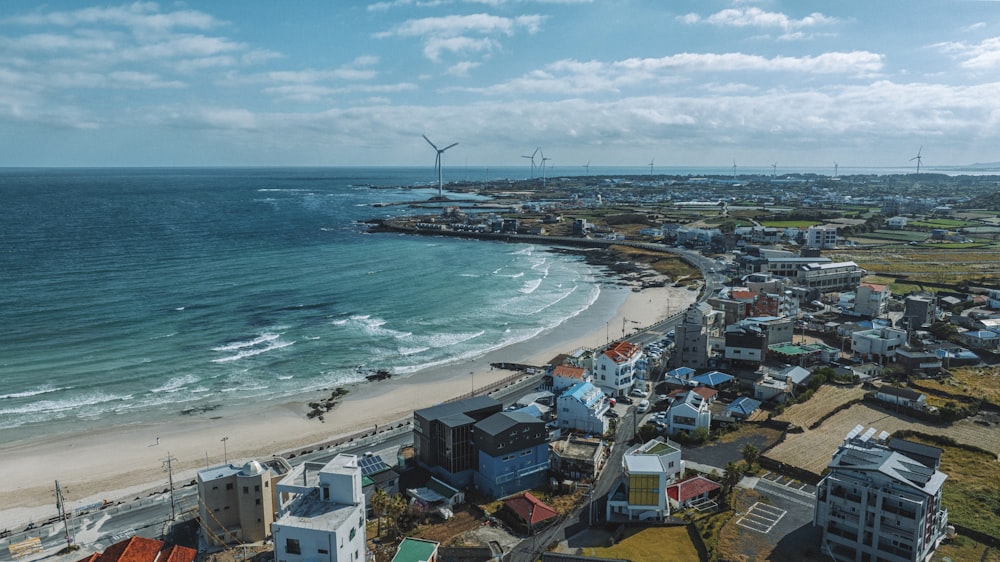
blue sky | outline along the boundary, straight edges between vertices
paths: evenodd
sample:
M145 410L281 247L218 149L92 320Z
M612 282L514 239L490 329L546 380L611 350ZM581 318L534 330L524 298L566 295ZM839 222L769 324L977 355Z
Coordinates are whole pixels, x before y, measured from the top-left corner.
M1000 1L850 0L831 2L785 1L549 0L327 0L134 3L6 0L0 6L0 166L433 165L434 151L420 138L423 133L441 146L459 142L444 155L447 166L519 166L539 146L554 167L607 166L714 166L803 167L906 166L922 146L923 166L1000 162Z

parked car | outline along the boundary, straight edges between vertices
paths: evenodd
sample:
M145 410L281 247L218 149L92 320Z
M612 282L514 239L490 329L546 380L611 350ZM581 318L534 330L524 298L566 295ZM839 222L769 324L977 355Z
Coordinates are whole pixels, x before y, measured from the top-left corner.
M618 418L619 414L613 409L609 408L605 414L607 417L612 418Z
M637 413L644 413L649 410L650 404L648 400L644 399L639 402L637 409Z
M648 395L647 394L646 392L638 388L633 388L629 394L634 397L640 398L644 398Z
M634 404L634 400L630 397L626 396L622 396L624 397L621 397L620 402L627 405L631 405Z

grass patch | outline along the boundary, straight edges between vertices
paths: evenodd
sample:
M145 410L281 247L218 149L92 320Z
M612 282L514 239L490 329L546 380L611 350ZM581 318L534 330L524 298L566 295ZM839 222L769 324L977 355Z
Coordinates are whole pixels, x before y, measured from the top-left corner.
M631 560L633 562L698 562L700 558L698 552L689 534L687 527L681 526L672 527L658 527L639 529L627 533L621 541L609 547L585 547L580 549L583 555L601 558L615 558Z
M954 219L948 219L941 218L937 219L915 220L908 220L906 225L919 228L927 228L956 229L969 226L973 226L977 224L969 221Z
M992 366L982 367L972 366L956 368L951 370L952 376L948 378L923 380L919 381L920 386L952 395L960 395L983 400L1000 406L1000 367Z
M955 539L942 544L935 552L934 560L942 560L949 558L954 561L962 561L967 560L985 562L1000 562L1000 552L975 541L970 538L959 535Z
M616 254L622 256L622 261L633 261L647 264L658 273L669 276L673 280L689 277L701 277L701 271L690 266L678 256L674 254L653 251L625 246L614 245L609 249Z
M929 441L917 436L910 436L906 439L943 449L940 468L948 477L944 484L942 495L942 504L949 512L949 522L976 530L991 536L1000 536L1000 472L995 455Z

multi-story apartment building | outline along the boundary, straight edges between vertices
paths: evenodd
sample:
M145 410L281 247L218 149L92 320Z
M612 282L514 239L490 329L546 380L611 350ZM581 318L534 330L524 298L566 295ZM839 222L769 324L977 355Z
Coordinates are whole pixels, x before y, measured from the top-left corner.
M675 345L674 352L671 357L671 367L677 367L685 366L696 369L704 369L709 367L709 361L713 353L713 344L717 341L722 345L722 330L724 326L724 313L715 310L709 305L705 303L694 303L686 310L682 322L675 327Z
M478 467L475 478L477 490L490 497L501 497L525 490L545 486L549 464L549 450L545 422L528 414L517 412L499 412L475 424L473 434L474 443L478 452Z
M609 423L606 414L610 407L607 397L600 388L588 382L581 382L557 397L557 418L559 427L566 431L575 430L598 435L602 435L608 431Z
M891 295L888 285L869 283L860 283L855 293L854 312L859 315L872 318L883 317L888 311L888 307Z
M853 290L860 282L862 278L867 272L859 267L853 262L819 263L814 258L813 263L805 264L798 270L797 279L800 284L812 290L822 293L837 291Z
M627 341L622 341L613 345L599 355L595 365L593 382L609 396L614 397L626 395L632 388L642 368L644 354L639 346Z
M811 226L806 230L805 237L805 247L813 249L833 249L837 247L838 240L836 228L831 226Z
M197 473L199 511L204 537L208 544L221 545L263 541L268 537L277 512L277 499L276 484L292 467L284 458L276 457L263 462L251 461L241 466L227 464L204 469Z
M414 411L414 451L417 462L433 474L451 485L461 489L472 487L478 460L473 437L473 426L478 422L503 410L503 404L490 396L478 396L471 398Z
M897 350L903 348L907 340L905 331L893 328L884 327L872 328L874 329L854 331L851 335L851 348L854 353L872 361L882 363L894 357Z
M873 440L874 428L861 435L864 426L857 426L835 452L827 475L818 485L813 525L822 528L822 551L836 562L922 562L929 559L946 534L948 513L941 505L942 488L947 476L938 470L941 449L895 439L884 443L885 433Z
M272 526L275 562L361 562L367 557L365 501L362 489L362 472L356 455L339 454L316 471L318 464L305 463L296 467L277 484L280 503L280 516Z

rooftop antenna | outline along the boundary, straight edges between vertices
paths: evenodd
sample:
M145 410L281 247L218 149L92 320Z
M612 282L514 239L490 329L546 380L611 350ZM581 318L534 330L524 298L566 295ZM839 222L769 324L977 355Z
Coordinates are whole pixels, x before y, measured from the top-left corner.
M651 176L653 175L654 161L655 160L651 159L649 165L650 170L650 174Z
M839 165L838 164L835 160L834 163L834 177L839 177L838 172Z
M457 145L457 142L445 147L445 148L440 149L424 135L422 135L426 142L433 147L436 152L435 166L438 174L439 197L443 197L443 187L442 164L442 154L447 150Z
M540 148L536 148L534 152L530 155L522 155L522 158L530 159L530 168L531 170L530 179L533 179L533 175L536 167L535 162L535 156L540 150Z
M921 155L922 151L922 147L921 145L916 156L910 159L910 161L912 161L916 160L917 163L916 168L916 172L919 176L920 171L920 167L922 162L922 157Z

